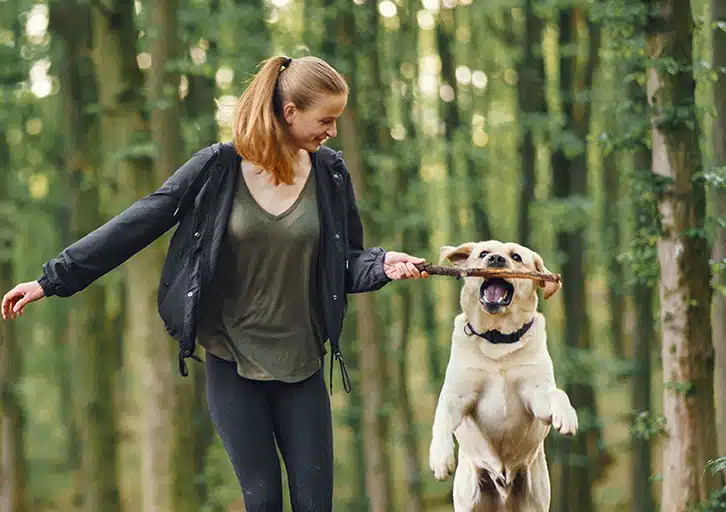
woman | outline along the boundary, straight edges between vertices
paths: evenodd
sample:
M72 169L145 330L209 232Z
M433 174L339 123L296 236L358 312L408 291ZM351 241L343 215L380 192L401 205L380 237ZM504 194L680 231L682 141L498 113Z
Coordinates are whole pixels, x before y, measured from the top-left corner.
M423 259L378 248L364 249L362 228L349 174L340 154L322 145L325 140L336 136L336 122L346 106L349 88L341 75L327 63L313 56L294 60L279 56L266 61L238 102L234 128L234 144L215 144L198 152L157 189L44 265L40 279L18 285L3 297L2 314L5 319L22 315L25 305L47 296L71 296L125 261L177 224L159 282L158 307L168 331L180 343L179 364L181 374L187 375L186 359L193 358L196 339L206 350L206 379L210 415L236 472L248 511L282 511L281 471L277 454L278 447L286 466L293 511L331 511L333 484L332 419L323 375L325 340L331 340L331 385L334 359L339 361L345 389L350 388L339 346L347 294L377 290L391 280L428 277L414 266Z

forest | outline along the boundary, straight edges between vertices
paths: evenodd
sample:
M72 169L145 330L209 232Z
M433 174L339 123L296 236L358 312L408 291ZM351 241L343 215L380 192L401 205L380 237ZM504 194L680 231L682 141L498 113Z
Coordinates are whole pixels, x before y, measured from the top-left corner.
M726 510L726 0L122 0L0 0L0 296L19 282L38 278L46 261L159 186L201 147L231 139L233 106L262 60L275 55L323 57L346 77L351 95L330 146L342 152L352 176L368 245L404 251L438 264L439 247L489 239L517 242L539 252L550 270L562 276L563 290L538 307L547 318L549 348L559 386L566 391L579 416L580 430L571 438L551 431L545 442L552 489L552 512L673 512ZM236 478L206 409L204 365L191 361L186 379L177 372L177 347L157 314L156 293L172 231L70 299L53 297L28 307L21 319L0 322L0 512L241 512L245 507ZM452 479L439 483L429 470L428 453L434 412L446 368L462 282L442 275L390 284L377 292L350 296L342 341L353 390L344 392L336 367L332 397L335 457L335 510L350 512L435 512L452 510Z

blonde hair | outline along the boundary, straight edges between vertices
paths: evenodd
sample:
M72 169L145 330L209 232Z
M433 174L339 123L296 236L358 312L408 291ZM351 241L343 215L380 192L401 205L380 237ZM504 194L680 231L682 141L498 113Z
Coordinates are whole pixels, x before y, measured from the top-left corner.
M272 174L275 185L281 183L292 184L296 153L284 144L287 133L283 112L284 103L291 102L300 110L305 110L313 106L322 96L348 94L348 86L341 74L325 61L315 57L308 56L297 59L290 59L284 55L267 59L261 63L261 67L237 102L233 130L233 140L236 150L242 157Z

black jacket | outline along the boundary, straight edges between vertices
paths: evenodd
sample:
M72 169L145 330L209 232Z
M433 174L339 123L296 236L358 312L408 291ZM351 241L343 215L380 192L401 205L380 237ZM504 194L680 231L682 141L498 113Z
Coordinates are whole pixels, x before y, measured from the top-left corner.
M239 172L240 158L230 143L218 143L199 151L173 174L158 190L139 200L105 224L65 249L61 254L43 265L43 274L38 280L46 296L69 297L127 260L177 224L162 270L157 299L159 313L170 335L180 343L179 370L184 377L188 374L185 359L194 356L200 298L207 292L216 268L221 241L225 235ZM349 391L349 382L339 346L348 293L358 293L379 289L389 281L383 270L384 250L380 248L364 249L362 227L350 177L341 154L323 146L313 155L321 228L319 259L318 304L322 309L326 337L331 341L331 388L333 359L339 360L345 389Z

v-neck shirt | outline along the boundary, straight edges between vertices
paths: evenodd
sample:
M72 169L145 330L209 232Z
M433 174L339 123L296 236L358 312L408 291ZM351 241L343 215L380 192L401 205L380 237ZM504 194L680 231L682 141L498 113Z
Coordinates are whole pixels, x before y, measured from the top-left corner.
M323 347L315 290L320 227L313 164L302 190L289 208L277 215L262 208L253 197L242 174L238 179L226 236L220 251L219 262L214 278L215 298L203 307L199 333L200 342L208 351L221 358L236 362L239 376L256 380L280 380L292 383L307 378L319 368Z

